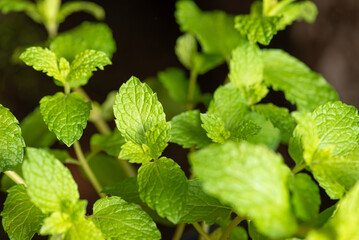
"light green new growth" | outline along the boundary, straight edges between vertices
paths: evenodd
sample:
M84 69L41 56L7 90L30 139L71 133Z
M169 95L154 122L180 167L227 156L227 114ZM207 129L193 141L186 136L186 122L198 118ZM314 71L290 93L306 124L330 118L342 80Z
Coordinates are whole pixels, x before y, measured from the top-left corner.
M224 123L220 118L213 114L200 114L200 118L203 123L201 126L207 132L207 136L214 142L219 143L223 143L228 139L230 138L231 134L231 132L227 131L225 127Z
M102 198L96 202L93 208L93 215L89 217L101 231L107 239L122 239L145 240L157 240L161 239L161 235L154 222L147 213L143 211L139 205L131 203L128 203L119 197L111 197L107 198Z
M84 101L83 97L76 93L72 93L66 96L63 92L59 92L52 96L47 96L41 99L40 104L40 109L43 116L44 122L47 124L50 131L54 132L58 139L64 142L68 147L72 145L75 141L80 139L82 135L84 129L86 128L91 108L91 104Z
M23 164L22 168L25 181L28 186L27 191L32 202L45 213L51 213L57 211L65 211L69 204L74 204L78 201L79 197L77 186L69 170L58 160L46 150L31 148L27 148L27 159Z
M74 1L70 2L67 2L62 5L57 15L57 21L60 23L64 21L68 16L76 12L84 11L92 15L98 20L103 20L105 17L105 12L103 8L99 5L95 3L91 2L81 1Z
M206 148L193 153L189 157L193 172L203 183L204 189L207 193L230 205L239 216L245 216L254 222L260 232L273 238L289 236L295 232L297 225L295 220L291 213L287 183L290 172L288 168L284 163L282 157L263 146L251 144L243 141L239 143L228 142L222 145L212 145Z
M26 240L31 239L36 232L39 232L42 223L46 215L42 213L40 209L35 206L31 201L26 191L26 187L20 184L14 186L8 190L8 195L4 204L4 208L1 214L2 218L2 222L4 229L8 234L9 238L12 240Z
M78 240L82 239L91 240L105 240L104 236L103 236L101 231L97 228L93 222L87 219L81 219L72 225L72 226L68 231L63 239L66 240Z
M10 111L10 110L6 108L0 104L0 172L11 170L17 165L23 161L23 157L25 144L24 140L21 134L21 130L18 124L19 124L18 120L14 116Z
M144 163L139 169L137 179L139 187L140 198L151 208L155 210L160 217L165 217L174 223L178 223L180 220L185 207L188 188L187 178L181 169L180 166L171 159L163 157L153 162Z

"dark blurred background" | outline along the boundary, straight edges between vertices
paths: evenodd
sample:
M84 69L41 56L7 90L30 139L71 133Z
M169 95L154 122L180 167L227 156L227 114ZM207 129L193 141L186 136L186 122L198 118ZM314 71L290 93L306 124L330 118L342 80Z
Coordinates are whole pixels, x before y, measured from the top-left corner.
M174 47L177 37L181 34L174 18L175 1L171 0L164 1L128 0L110 1L96 0L97 3L104 7L107 15L105 21L113 31L117 44L117 51L113 58L113 65L95 73L88 85L84 87L91 98L97 101L102 102L110 91L115 90L132 75L138 76L141 80L158 74L156 73L169 67L182 67L174 54ZM296 23L288 29L277 34L269 47L284 49L307 64L314 70L320 73L334 86L343 102L359 107L359 77L359 0L314 0L320 10L317 20L314 24ZM63 90L54 85L52 80L45 75L19 63L15 56L19 56L13 51L22 51L21 46L28 46L43 42L47 39L47 35L43 27L33 22L22 13L13 13L8 15L0 15L0 103L9 108L20 121L36 107L43 96L50 95ZM220 9L234 15L248 12L252 0L198 0L197 3L201 9L206 10ZM198 78L201 88L205 92L212 92L218 85L222 84L228 72L228 68L224 65ZM60 27L60 32L73 28L83 21L96 21L92 17L84 13L76 13L68 18ZM89 185L81 177L77 177L85 186L80 186L81 196L85 198L97 197L92 190L88 190ZM179 150L184 157L186 152L175 146L167 153L171 157L176 156ZM95 130L90 123L84 134L84 143ZM181 167L188 168L184 160ZM170 239L169 235L163 235L163 239ZM115 123L110 123L113 128Z

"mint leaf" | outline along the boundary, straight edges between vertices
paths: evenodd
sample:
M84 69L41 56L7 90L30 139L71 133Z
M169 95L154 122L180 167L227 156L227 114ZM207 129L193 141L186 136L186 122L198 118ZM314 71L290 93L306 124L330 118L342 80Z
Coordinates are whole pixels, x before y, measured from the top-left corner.
M118 196L128 202L133 203L139 204L143 204L139 196L138 186L136 177L130 177L132 178L127 178L122 181L112 185L104 187L103 192L109 194L113 196Z
M82 219L82 220L75 222L65 235L63 239L66 240L78 240L82 239L91 240L103 240L105 239L102 234L101 232L95 225L92 221L86 219Z
M170 133L171 137L170 142L176 143L180 145L184 148L189 148L193 146L197 148L201 148L211 143L211 140L206 136L206 132L201 126L202 123L200 118L200 114L199 110L192 110L180 114L171 119L171 126Z
M199 74L204 74L218 66L222 64L223 63L223 59L220 55L216 54L201 53L197 53L194 57L193 62L193 70Z
M64 204L68 202L73 203L79 199L79 195L77 186L69 170L58 160L52 155L45 150L32 148L27 148L27 159L23 164L23 175L28 186L27 191L32 202L45 213L49 213L57 211L62 211L65 206Z
M54 132L57 138L65 143L68 147L72 145L75 141L80 139L82 135L83 131L86 127L91 108L91 104L84 101L83 97L76 93L71 93L70 95L66 95L61 92L59 92L52 96L47 96L41 99L40 104L40 109L43 116L44 122L47 124L50 131Z
M151 151L149 147L145 144L139 145L130 141L129 141L122 145L121 150L119 157L121 159L127 160L131 163L143 163L151 161L153 159L151 156Z
M0 11L5 14L6 14L10 12L20 12L24 11L30 18L36 22L40 23L42 21L42 17L39 13L37 9L37 6L32 2L25 0L4 0L0 1Z
M181 218L180 222L191 223L203 221L207 221L205 222L210 225L215 223L219 219L223 219L229 216L230 212L231 212L231 208L223 205L217 199L207 195L202 188L202 184L198 179L188 180L188 188L187 203L183 212L183 216Z
M8 190L8 195L4 204L4 208L1 214L2 218L2 222L4 229L8 234L10 239L24 240L31 239L35 233L39 231L42 223L45 216L31 201L27 193L24 185L15 185Z
M41 236L42 235L53 235L62 234L68 231L72 226L72 222L70 217L71 216L66 213L61 212L59 211L55 211L49 216L45 219L40 231Z
M161 234L152 219L137 205L132 203L128 203L120 198L118 197L110 197L108 198L103 198L99 200L94 204L93 213L91 219L102 232L105 237L109 239L123 239L125 235L125 239L152 240L161 239Z
M145 163L139 168L137 177L139 188L140 197L150 208L155 209L159 216L168 218L171 222L176 223L180 222L181 215L185 207L188 188L187 178L181 169L180 166L171 159L162 157L154 162Z
M282 143L288 144L290 138L296 125L296 123L294 119L290 114L288 109L287 108L279 107L270 103L268 104L260 104L252 106L252 109L256 112L263 116L268 120L270 120L274 127L278 128L280 130L281 140Z
M81 1L73 1L71 2L67 2L62 5L57 15L57 21L60 23L64 21L68 16L76 12L83 11L88 13L92 15L98 20L103 20L105 16L105 12L103 8L99 5L95 3L91 2Z
M281 18L276 16L270 17L259 16L253 15L239 15L235 17L235 28L244 36L250 41L255 43L256 42L260 43L264 45L268 45L273 37L278 31L276 26L280 22Z
M290 175L290 171L283 161L282 157L262 145L256 145L243 141L239 143L228 142L222 145L212 145L189 155L190 161L194 173L203 183L204 191L217 198L222 202L230 205L236 212L239 216L246 216L255 223L260 232L272 238L288 236L295 232L297 225L293 216L292 217L289 201L289 192L287 186L287 180Z
M121 150L121 147L125 142L124 138L121 135L117 129L115 129L115 130L105 134L104 135L100 134L96 134L92 135L90 142L91 146L105 151L108 154L112 156L118 156Z
M77 27L65 32L61 33L52 41L50 45L50 49L60 58L62 57L68 60L69 62L73 61L76 55L84 51L89 49L104 52L110 60L116 49L116 44L113 38L111 29L107 25L103 23L84 22Z
M150 156L154 159L155 159L159 158L164 150L167 146L170 139L170 136L169 131L171 127L170 123L162 123L153 127L148 131L145 133L146 137L148 146L150 149Z
M48 49L39 47L30 47L25 50L20 56L20 58L26 65L31 66L37 71L41 71L45 73L50 77L52 77L57 80L63 83L65 82L65 77L62 75L58 65L58 59L55 53Z
M191 1L177 1L175 15L177 23L180 25L180 30L184 32L189 32L195 35L200 43L204 53L221 55L224 61L224 59L230 56L232 49L234 49L242 39L240 33L235 30L233 26L233 17L221 11L204 12L199 9L195 2Z
M300 2L294 2L285 6L281 10L276 13L276 15L281 16L279 23L277 23L277 30L281 30L285 29L286 26L291 25L294 21L299 20L299 21L303 20L307 22L312 23L314 22L318 13L318 10L316 6L313 2L309 1L304 1Z
M67 76L66 81L70 83L71 88L86 85L89 79L92 75L92 71L97 71L97 67L98 68L103 71L104 66L112 64L111 61L104 52L93 50L86 50L78 54L77 54L71 64L71 70Z
M265 83L271 86L274 90L279 91L277 90L283 91L287 100L296 105L299 111L313 111L316 107L329 101L334 101L338 99L337 93L335 91L325 80L322 76L312 71L304 64L295 58L281 50L275 49L273 50L263 50L262 55L264 63L264 79Z
M8 108L6 108L0 104L0 170L1 172L14 169L13 168L17 165L22 162L23 158L25 143L23 138L21 134L21 130L18 124L19 124L18 120L13 115Z
M139 79L135 77L131 77L126 83L121 86L117 95L114 107L114 112L116 119L116 124L126 141L131 141L139 145L147 144L147 138L146 133L153 127L157 125L165 125L166 119L161 103L157 100L157 96L145 83L141 83Z
M292 185L290 187L292 193L292 197L291 199L294 210L295 215L301 220L305 222L309 222L318 217L319 213L319 209L321 202L318 185L312 180L310 176L304 173L300 173L294 176Z
M201 114L200 117L203 124L201 125L203 129L207 132L207 136L214 142L220 143L224 143L226 140L230 138L231 134L231 132L227 131L224 123L220 118L213 114Z
M22 131L22 135L24 139L27 146L36 147L48 147L55 143L57 139L55 135L51 132L49 130L46 124L45 124L39 108L37 107L34 111L29 114L21 121L20 126ZM36 129L36 131L32 130Z
M188 33L185 34L177 38L175 49L175 52L178 58L178 59L182 64L184 66L188 69L192 69L193 67L193 59L194 57L197 53L197 42L195 38L192 34Z

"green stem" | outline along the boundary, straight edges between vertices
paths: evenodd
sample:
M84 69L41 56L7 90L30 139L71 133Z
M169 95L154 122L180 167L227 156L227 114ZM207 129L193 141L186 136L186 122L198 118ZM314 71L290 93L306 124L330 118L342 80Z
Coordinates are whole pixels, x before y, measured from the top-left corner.
M209 232L209 225L207 224L203 221L202 223L201 221L201 228L202 228L204 232L208 234ZM201 235L199 239L200 240L205 240Z
M23 185L27 186L23 178L16 173L17 172L11 171L5 171L4 173L12 180L17 184L25 184Z
M192 70L190 73L189 85L188 89L187 102L187 108L188 110L192 110L194 108L193 99L194 101L194 96L197 80L197 72Z
M81 165L81 166L89 179L96 191L100 197L105 197L106 195L102 193L101 194L102 187L92 170L88 164L82 150L80 145L78 141L75 141L74 145L74 149L77 157Z
M69 95L71 90L70 88L70 84L67 82L65 82L64 85L64 93L67 95Z
M221 237L220 240L227 240L229 237L231 233L239 223L243 220L244 220L244 217L242 217L236 216L223 232Z
M295 166L292 170L292 174L294 175L303 170L306 166L306 164L304 160L303 160Z
M206 240L211 240L209 235L205 232L204 232L202 228L199 224L200 223L194 222L196 223L192 223L192 224L197 231L201 236L202 237Z
M183 234L186 224L187 223L180 223L179 225L178 223L176 230L172 239L173 240L180 240Z

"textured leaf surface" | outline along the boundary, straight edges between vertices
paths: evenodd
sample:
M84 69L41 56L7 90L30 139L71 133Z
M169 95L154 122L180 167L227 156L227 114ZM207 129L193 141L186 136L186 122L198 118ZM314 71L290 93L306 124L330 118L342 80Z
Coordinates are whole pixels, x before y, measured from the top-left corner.
M200 116L202 123L203 121L202 127L207 133L208 138L212 139L213 142L219 143L223 143L228 139L230 138L231 134L231 132L227 131L224 123L220 118L213 114L201 114Z
M45 216L31 201L27 193L24 185L16 185L8 190L8 195L4 204L4 208L1 214L2 218L2 223L5 231L7 232L10 239L25 240L32 239L33 235L40 230L41 225Z
M170 141L178 144L185 148L189 148L193 146L197 148L201 148L211 143L211 140L206 136L206 132L201 126L202 123L200 118L200 114L199 110L192 110L180 114L171 119L171 126L170 133L171 137Z
M91 219L102 232L106 238L116 239L141 240L152 240L161 239L161 235L152 219L137 205L132 203L128 203L119 197L111 197L107 198L102 198L95 203L93 210L93 215Z
M50 213L56 211L61 211L64 207L65 202L74 203L79 199L79 195L77 186L69 170L58 160L46 150L31 148L27 148L27 160L24 162L22 167L25 181L28 186L27 190L31 201L45 213Z
M92 147L98 148L103 150L108 154L112 156L118 156L121 150L121 146L125 143L124 139L118 131L117 129L113 131L103 135L101 134L95 134L91 137L91 141L90 142Z
M93 50L86 50L76 55L75 59L71 62L71 70L66 79L70 84L72 88L80 86L87 84L88 80L92 75L92 71L97 71L97 68L103 71L104 66L112 64L111 61L104 52Z
M176 10L175 14L176 20L180 27L181 31L193 33L200 43L204 53L217 54L225 58L229 57L232 51L238 44L242 38L240 34L233 26L233 17L221 11L203 12L198 7L193 1L178 1L176 4Z
M293 183L291 187L292 197L291 201L294 208L294 212L297 217L301 220L307 222L311 221L317 218L319 213L319 209L321 202L318 185L312 180L310 176L304 173L301 173L294 176Z
M244 36L251 42L256 42L260 43L264 45L268 45L273 37L277 33L277 29L276 24L280 21L280 17L266 17L251 15L239 15L235 17L235 28Z
M57 139L54 133L50 132L47 126L44 121L39 108L36 108L35 110L28 115L21 121L20 126L22 131L22 135L24 139L27 146L34 147L49 147L56 142ZM36 129L36 131L32 130Z
M70 15L76 12L83 11L88 13L92 15L98 20L103 20L105 16L105 12L103 8L99 5L95 3L87 1L74 1L70 2L67 2L62 5L57 15L57 20L58 22L62 22Z
M71 146L75 141L80 139L83 133L83 129L87 126L87 122L90 112L91 108L91 104L84 101L83 97L76 93L72 93L66 96L62 92L58 92L58 93L52 96L47 96L41 99L40 104L40 109L43 116L44 121L48 126L49 130L55 133L56 137L64 142L67 146Z
M188 190L187 203L183 212L183 215L180 221L187 223L191 223L204 221L208 224L213 224L219 219L223 219L229 216L232 208L222 205L216 198L209 196L203 191L201 182L198 179L188 180Z
M88 49L105 52L109 59L111 59L113 54L116 50L116 44L113 38L111 29L107 25L103 23L84 22L77 27L65 32L60 34L52 41L50 45L50 49L55 52L58 57L64 57L70 62L74 59L76 55Z
M139 169L137 178L139 187L140 197L150 208L155 209L159 216L168 218L171 222L175 223L179 222L182 213L185 207L188 188L187 178L179 165L172 160L167 158L162 158L153 162L144 163Z
M31 66L37 71L41 71L45 73L50 77L52 77L57 80L61 82L64 82L65 80L60 71L58 64L58 60L56 54L50 50L45 48L37 47L30 47L25 50L20 56L20 58L26 65Z
M121 159L127 160L132 163L143 163L151 161L153 159L151 156L151 151L149 147L145 144L139 145L130 141L129 141L122 145L121 151L119 157Z
M279 91L277 90L283 91L287 100L296 105L299 111L312 111L318 106L330 101L334 101L338 99L337 93L335 91L325 80L322 76L312 71L303 63L281 50L275 49L277 50L263 50L262 54L264 63L264 79L266 83L272 86L274 90Z
M102 234L101 232L95 225L92 221L85 219L83 219L79 221L73 224L73 225L69 230L66 235L65 234L64 240L80 240L84 239L89 240L103 240L105 239Z
M24 140L21 134L21 130L18 124L19 124L18 120L13 115L8 108L6 108L0 104L0 171L2 172L7 170L11 170L17 165L23 161L24 150L25 144Z
M286 108L279 107L270 103L268 104L261 104L255 105L252 107L254 111L265 117L266 119L270 120L274 127L278 128L280 130L281 138L281 142L288 144L290 138L296 125L296 123L292 116L290 114L288 109Z
M284 163L281 157L263 146L250 144L244 141L240 143L235 143L229 142L222 145L213 145L198 151L190 155L190 161L194 174L204 183L204 189L207 193L220 199L223 203L227 203L235 210L238 215L245 216L252 220L261 232L273 238L289 235L296 231L296 223L291 213L289 201L289 192L287 188L287 182L290 172L288 168Z

